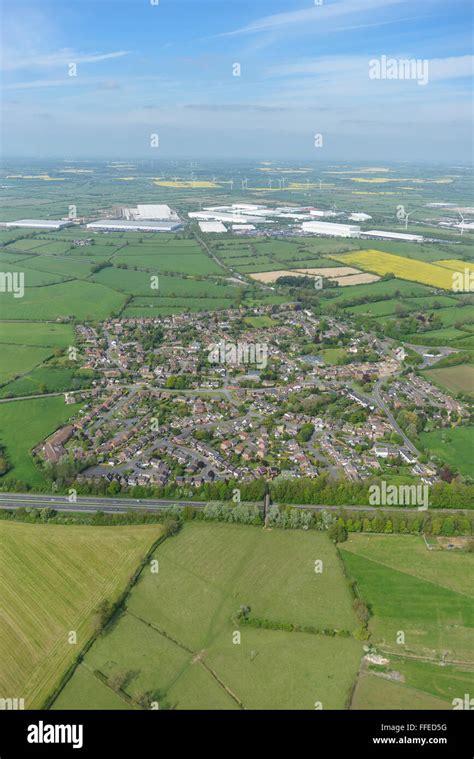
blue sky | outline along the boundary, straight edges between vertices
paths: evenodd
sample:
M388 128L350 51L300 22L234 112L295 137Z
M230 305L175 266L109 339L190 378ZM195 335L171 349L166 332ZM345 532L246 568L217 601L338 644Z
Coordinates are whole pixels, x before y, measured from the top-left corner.
M22 0L3 0L2 71L4 117L3 146L4 155L82 157L215 157L344 160L392 160L466 162L472 157L472 16L470 0L324 0L320 5L310 0L158 0L90 0L43 0L39 3ZM415 79L370 79L369 61L382 58L428 60L429 81L424 86ZM150 135L159 134L159 148L151 148ZM323 147L315 148L314 134L323 135ZM234 76L235 64L240 64L240 76ZM69 76L75 63L77 76Z

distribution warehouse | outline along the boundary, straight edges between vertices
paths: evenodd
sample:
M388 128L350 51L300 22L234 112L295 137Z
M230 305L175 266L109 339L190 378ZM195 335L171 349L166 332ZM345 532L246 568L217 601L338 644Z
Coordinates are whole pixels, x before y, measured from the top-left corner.
M302 227L303 232L313 234L318 234L330 236L345 237L359 237L361 231L360 226L318 221L313 221L309 222L303 222Z

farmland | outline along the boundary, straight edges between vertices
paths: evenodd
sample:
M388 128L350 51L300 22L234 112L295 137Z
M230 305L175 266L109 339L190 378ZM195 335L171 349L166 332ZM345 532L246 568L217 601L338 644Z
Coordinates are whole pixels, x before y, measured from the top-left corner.
M417 282L447 290L452 290L453 284L452 271L442 266L406 258L375 250L365 250L360 252L341 255L330 254L332 258L344 264L352 265L380 275L392 274L401 279Z
M258 629L232 618L243 603L251 608L250 618L352 630L358 625L351 609L351 597L334 547L323 534L260 529L235 525L186 523L179 535L160 545L153 556L160 563L157 575L145 569L128 598L122 617L91 647L83 662L87 670L101 673L101 681L109 682L120 672L130 673L123 688L125 695L139 703L144 693L160 693L162 702L179 709L188 708L313 709L315 701L321 701L326 709L343 708L359 665L361 646L351 638ZM84 703L77 677L86 678L79 668L58 698L55 708L73 708L76 697ZM89 679L89 708L95 708L96 690ZM323 560L324 572L316 575L314 568L315 558ZM234 630L241 630L241 644L233 642Z
M439 650L447 653L448 659L472 661L472 648L470 641L474 624L474 593L468 579L472 574L472 555L427 551L421 538L408 536L375 536L353 535L340 551L348 572L356 581L360 594L372 610L370 625L373 641L390 654L413 653L434 658ZM404 643L397 644L398 631L404 632Z
M103 598L113 602L123 589L147 550L159 537L161 528L157 525L150 526L102 528L98 527L34 525L6 522L0 522L2 549L1 563L2 591L5 609L0 618L0 649L2 664L0 671L0 689L3 694L17 694L25 699L25 708L40 708L94 631L94 611ZM77 644L71 645L68 638L70 631L77 632Z
M458 366L433 369L425 373L430 380L449 390L454 393L460 392L474 394L474 365L467 364Z
M106 318L114 311L119 311L125 301L124 296L99 284L88 282L73 281L39 288L26 288L24 297L19 299L9 298L2 307L2 315L4 319L13 319L20 320L25 319L52 320L73 315L80 319L89 320L95 318Z
M44 323L14 323L0 322L0 344L12 344L32 346L65 347L74 343L74 331L72 325L66 324Z
M30 346L9 344L1 345L0 342L2 357L2 364L0 368L0 384L3 384L13 379L17 376L25 373L29 371L46 359L51 354L51 349L45 348L38 346Z

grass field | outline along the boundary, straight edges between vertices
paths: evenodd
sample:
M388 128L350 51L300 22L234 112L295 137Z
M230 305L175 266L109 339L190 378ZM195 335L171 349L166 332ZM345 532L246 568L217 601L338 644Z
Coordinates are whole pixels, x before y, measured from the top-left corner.
M0 342L0 346L2 361L0 368L0 385L10 381L18 375L28 372L36 366L41 363L51 354L52 350L48 348L37 346L6 344Z
M123 589L143 556L160 534L161 526L94 527L86 526L33 525L0 521L3 612L0 616L0 692L6 697L20 697L25 699L25 708L39 709L91 635L94 627L93 613L102 599L114 601ZM77 633L77 644L71 645L67 639L71 630Z
M430 432L423 432L419 437L420 444L433 455L437 456L440 460L453 467L464 475L474 477L474 460L472 454L474 443L474 426L462 426L445 430L443 429Z
M0 481L4 480L17 479L33 487L40 487L45 484L45 480L41 472L35 465L30 452L40 441L60 427L78 410L80 404L66 405L63 396L4 402L0 403L0 445L6 448L6 453L12 468Z
M439 652L448 652L448 658L474 662L471 640L474 623L474 591L469 579L472 575L474 558L471 554L431 552L424 547L422 538L396 535L388 537L380 536L353 535L340 551L349 574L355 579L361 596L371 608L370 628L374 642L392 653L408 651L433 657ZM397 636L401 630L405 636L405 644L397 644Z
M162 273L179 273L187 275L221 275L224 273L223 269L219 266L210 258L202 253L185 253L177 255L176 253L148 254L141 253L133 256L128 254L127 247L113 256L112 263L124 263L131 268L135 266L141 269L145 269Z
M102 270L90 276L92 281L116 290L138 296L151 296L155 294L157 299L161 297L194 297L227 297L236 296L237 288L233 286L211 282L207 279L200 280L188 279L178 276L169 276L165 275L159 277L159 289L155 291L151 289L151 275L159 273L156 268L149 273L142 271L125 270L110 267Z
M354 315L385 316L396 314L398 309L405 309L408 314L419 309L425 311L429 311L435 306L442 306L447 308L451 306L456 306L456 299L446 296L423 296L416 298L412 298L404 300L395 298L388 300L384 300L347 307L347 311Z
M413 688L408 688L402 683L391 681L370 673L364 673L359 678L353 696L351 706L351 710L443 710L453 708L450 703Z
M35 368L24 376L10 382L0 389L0 398L29 396L55 392L64 392L70 390L77 390L81 388L90 386L94 375L93 371L84 370L77 372L75 367L45 364Z
M313 709L316 701L321 701L324 709L344 708L359 665L361 646L355 639L252 628L231 619L243 604L251 606L251 617L323 627L353 630L358 625L351 608L351 597L336 550L324 534L299 531L265 531L260 528L212 523L187 523L178 536L160 545L153 557L159 561L159 573L144 571L129 597L126 610L114 625L94 645L85 658L85 666L110 678L120 672L130 673L124 691L136 700L144 693L160 692L164 701L178 709L269 708ZM72 708L80 690L74 675L56 703L56 708ZM318 559L323 560L323 572L316 575L313 563ZM235 644L233 638L235 630L240 630L242 642ZM90 708L95 708L95 692L93 688L90 693Z
M64 347L74 345L74 330L72 325L68 324L44 323L24 323L0 322L0 344L12 344L32 346Z
M474 365L465 364L457 366L437 369L436 368L430 370L424 373L429 379L455 393L460 392L474 394Z
M59 317L75 316L79 319L104 319L110 316L111 311L119 311L125 301L125 297L121 294L99 284L88 282L73 281L36 288L26 288L24 297L17 299L12 298L5 299L2 308L2 319L10 319L53 320Z
M474 685L474 674L473 670L437 662L431 662L403 657L391 656L388 665L365 665L359 677L353 696L351 709L452 709L453 699L463 698L464 694L472 692Z

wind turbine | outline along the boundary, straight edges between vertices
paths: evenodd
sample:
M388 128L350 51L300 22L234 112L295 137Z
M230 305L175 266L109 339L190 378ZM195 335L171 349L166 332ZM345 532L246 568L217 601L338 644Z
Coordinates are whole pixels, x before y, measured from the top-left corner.
M234 183L234 179L233 178L230 180L231 190L233 190Z
M282 179L278 179L279 187L280 191L282 189L282 185L283 181Z
M322 179L317 180L319 181L319 190L323 189L322 188Z
M408 220L409 216L415 211L411 211L413 212L407 213L405 211L405 228L407 231L408 225Z
M461 223L459 226L461 230L461 236L463 235L464 229L464 221L465 221L463 216L461 212L458 212L461 219Z
M273 181L270 177L269 182L269 186L271 190L272 188Z

